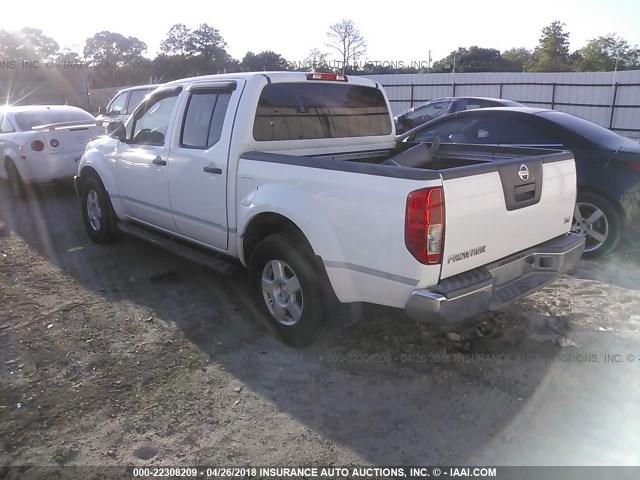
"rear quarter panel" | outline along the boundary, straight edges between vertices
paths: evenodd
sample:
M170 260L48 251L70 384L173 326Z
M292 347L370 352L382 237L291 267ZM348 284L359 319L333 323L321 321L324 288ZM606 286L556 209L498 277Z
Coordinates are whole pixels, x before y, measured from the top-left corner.
M440 266L424 266L413 258L405 246L404 227L406 200L409 192L428 186L440 185L440 179L428 181L386 177L325 169L241 159L238 171L238 177L255 179L256 189L249 202L245 191L242 198L238 198L238 232L244 232L252 218L263 211L281 214L297 225L311 244L315 254L321 257L337 297L343 302L361 301L399 307L404 307L409 296L415 288L431 285L438 282Z

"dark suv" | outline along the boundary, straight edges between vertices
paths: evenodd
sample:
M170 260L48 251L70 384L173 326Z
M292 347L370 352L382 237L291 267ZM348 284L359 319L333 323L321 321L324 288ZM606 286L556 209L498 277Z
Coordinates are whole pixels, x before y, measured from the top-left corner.
M476 97L444 97L431 100L421 105L412 108L400 114L394 118L396 125L396 133L401 134L417 126L444 115L460 111L482 108L503 106L512 107L523 107L527 105L510 100L494 98Z

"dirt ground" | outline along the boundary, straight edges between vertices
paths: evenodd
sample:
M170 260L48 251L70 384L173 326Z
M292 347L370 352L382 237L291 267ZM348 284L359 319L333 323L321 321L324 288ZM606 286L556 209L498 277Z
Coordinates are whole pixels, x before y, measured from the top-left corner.
M37 198L15 203L0 187L0 221L6 225L0 235L0 468L19 465L387 465L640 465L640 253L634 244L623 245L615 254L598 261L581 261L572 274L501 312L481 315L468 324L439 328L413 321L399 311L369 305L361 322L344 330L332 329L313 347L297 350L281 345L265 332L247 301L245 271L222 274L203 268L127 236L110 246L92 245L82 227L78 200L69 184L42 188Z

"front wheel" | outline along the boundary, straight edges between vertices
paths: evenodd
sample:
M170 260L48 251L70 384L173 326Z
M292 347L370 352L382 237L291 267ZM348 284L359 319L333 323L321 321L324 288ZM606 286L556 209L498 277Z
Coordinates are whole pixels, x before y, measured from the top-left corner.
M606 254L613 250L619 242L621 235L621 219L613 204L605 198L597 194L589 192L580 192L577 196L571 232L585 236L586 241L583 256L587 258L596 258Z
M116 231L113 222L113 213L109 197L101 181L96 176L91 176L83 182L82 191L82 215L85 228L88 234L93 241L100 244L111 242L115 237Z
M312 253L303 241L288 236L273 235L261 241L257 246L251 257L249 267L249 277L252 296L258 308L265 316L278 337L286 344L298 347L308 345L318 338L324 326L324 305L321 285L311 259Z

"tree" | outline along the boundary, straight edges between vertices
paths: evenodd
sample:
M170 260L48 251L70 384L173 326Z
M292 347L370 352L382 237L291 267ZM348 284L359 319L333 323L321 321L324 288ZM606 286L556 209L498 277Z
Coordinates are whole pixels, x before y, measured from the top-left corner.
M258 54L255 54L251 52L247 52L240 65L242 71L279 71L288 70L289 66L289 62L282 56L272 51L264 51Z
M31 28L24 28L15 32L11 32L4 30L0 30L0 54L3 58L13 60L21 59L28 60L36 60L40 61L53 59L59 54L59 45L54 39L44 34L42 30Z
M102 31L87 39L83 50L85 58L91 61L100 62L107 62L112 66L123 66L124 64L143 59L142 55L147 49L146 44L135 37L126 37L118 33L107 31Z
M238 62L233 59L226 51L226 43L218 30L204 23L191 32L191 37L187 47L187 56L190 57L189 62L192 72L199 75L220 73L238 68Z
M522 72L526 63L532 59L532 52L524 47L517 48L511 48L501 53L503 67L504 71Z
M218 30L204 23L193 31L183 24L176 24L171 27L166 37L161 43L161 54L154 59L152 69L157 81L164 82L183 77L226 72L231 71L239 71L240 63L229 55L225 49L227 44Z
M83 52L85 59L94 63L94 68L89 69L89 84L94 88L137 84L148 82L150 73L151 63L141 55L146 51L147 47L145 43L135 37L126 37L118 33L107 31L102 31L87 39Z
M163 54L170 55L185 55L190 48L192 31L183 24L179 23L172 26L169 30L165 39L161 43L160 50Z
M356 64L358 59L366 52L367 43L351 19L343 19L341 22L331 25L327 35L330 40L327 45L335 50L341 55L342 59L341 65L343 75L348 67Z
M539 44L534 51L532 57L524 66L525 70L531 72L562 72L571 70L571 60L569 54L569 33L564 31L565 24L559 21L554 21L548 26L543 28L542 35L539 40Z
M613 34L610 34L589 40L585 47L576 52L576 60L574 64L575 71L601 71L626 70L636 69L640 68L640 50L636 47L630 46L627 41Z
M69 62L67 63L76 64L82 61L80 55L75 51L69 48L65 48L61 51L60 51L55 60L60 63Z
M19 31L19 38L22 45L19 51L23 58L29 58L29 57L40 60L47 60L55 58L59 51L59 44L52 38L44 34L42 30L31 28L24 28Z
M196 55L201 56L209 60L219 60L224 57L228 56L225 49L227 45L217 29L211 27L207 24L203 23L195 30L190 33L191 38L187 45L187 53L191 55Z
M14 33L6 30L0 30L0 55L2 56L2 60L13 61L17 58L20 45L19 41Z
M446 57L434 63L433 67L434 71L444 71L451 70L455 61L455 72L476 72L499 71L502 59L500 53L497 49L487 48L483 48L476 46L472 46L468 48L461 47L451 53Z

